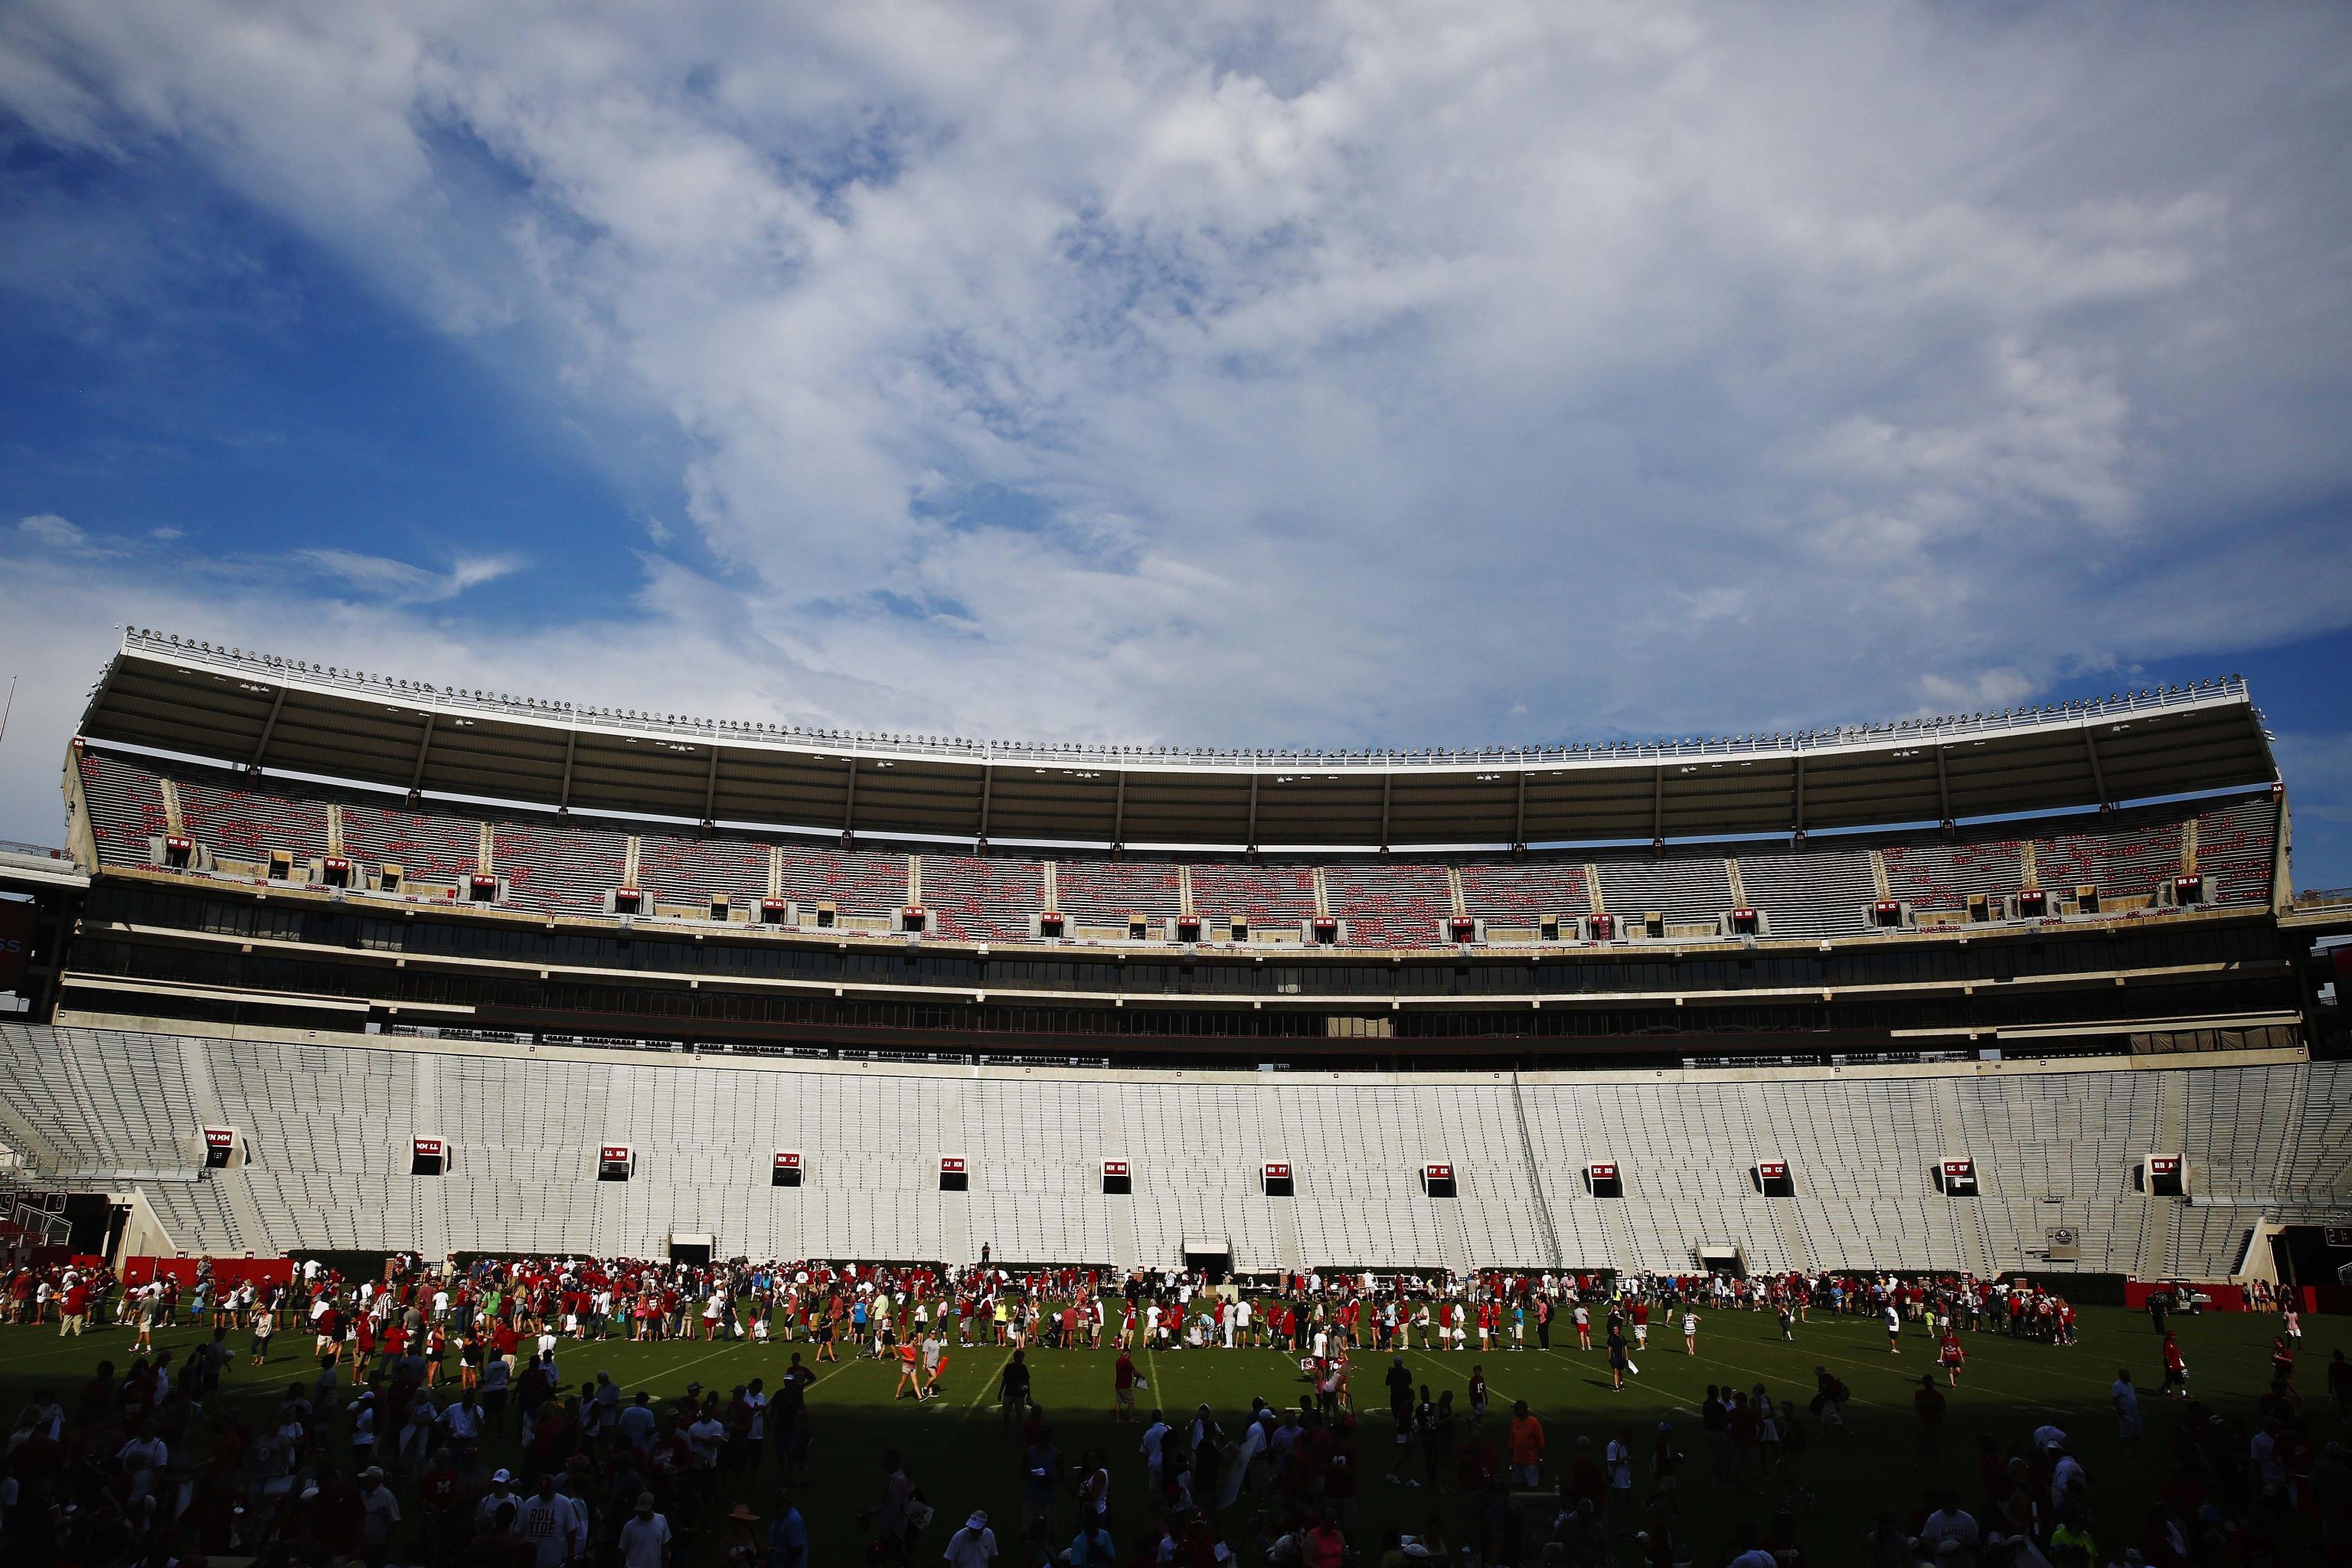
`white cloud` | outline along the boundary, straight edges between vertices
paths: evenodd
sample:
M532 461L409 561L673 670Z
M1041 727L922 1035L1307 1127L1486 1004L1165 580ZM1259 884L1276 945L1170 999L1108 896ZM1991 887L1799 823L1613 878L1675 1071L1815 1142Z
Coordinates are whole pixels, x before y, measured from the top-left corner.
M437 573L396 560L335 548L311 548L295 552L294 560L303 566L340 581L367 595L394 604L426 604L456 597L466 591L520 571L524 563L514 556L459 557L447 571Z
M22 517L16 524L16 536L25 544L56 558L78 558L91 563L121 554L121 547L110 541L95 535L61 515L45 512Z
M324 547L302 564L358 600L302 620L216 592L150 618L302 655L593 699L898 728L1146 740L1403 742L1740 730L2022 700L2075 669L2326 630L2352 616L2352 563L2274 518L2352 492L2341 95L2311 62L2346 57L2352 14L2324 9L2137 19L1840 4L1752 14L1670 4L1129 8L673 6L654 19L549 4L412 0L331 13L206 0L27 1L0 30L0 90L41 137L122 157L164 145L310 237L417 318L473 345L525 396L671 425L687 447L684 518L644 514L653 546L695 531L716 571L647 559L635 624L454 641L431 609L551 542L499 539L443 570Z

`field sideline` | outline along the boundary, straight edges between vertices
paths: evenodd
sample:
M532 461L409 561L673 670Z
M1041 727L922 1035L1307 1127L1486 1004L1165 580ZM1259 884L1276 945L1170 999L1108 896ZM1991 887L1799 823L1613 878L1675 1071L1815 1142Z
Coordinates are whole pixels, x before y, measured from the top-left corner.
M1883 1507L1907 1516L1927 1485L1950 1485L1976 1508L1976 1435L1989 1432L2005 1449L2046 1422L2065 1428L2089 1474L2099 1542L2137 1540L2166 1468L2182 1403L2160 1398L2159 1342L2143 1314L2095 1307L2080 1312L2080 1344L2063 1348L1983 1334L1964 1336L1970 1360L1951 1401L1939 1458L1922 1458L1910 1396L1930 1364L1931 1342L1913 1326L1893 1356L1876 1319L1815 1315L1787 1345L1769 1313L1705 1312L1697 1357L1661 1332L1625 1394L1612 1394L1601 1352L1407 1352L1408 1369L1435 1394L1452 1388L1466 1422L1466 1376L1474 1361L1485 1366L1496 1405L1488 1429L1498 1442L1510 1401L1525 1398L1549 1428L1548 1482L1565 1475L1578 1436L1601 1448L1622 1423L1635 1434L1637 1498L1648 1495L1648 1454L1659 1421L1673 1420L1685 1455L1683 1531L1695 1561L1711 1563L1742 1517L1764 1524L1784 1499L1774 1483L1747 1492L1713 1482L1696 1415L1706 1384L1767 1384L1775 1399L1794 1399L1809 1440L1797 1474L1816 1501L1800 1515L1802 1542L1824 1562L1845 1559ZM933 1561L947 1533L975 1506L988 1510L1009 1552L1019 1521L1019 1451L999 1433L995 1377L1010 1352L980 1346L951 1352L942 1400L891 1403L894 1365L868 1360L824 1364L809 1396L814 1421L814 1459L799 1497L819 1563L861 1560L856 1515L880 1497L882 1452L896 1447L938 1513L917 1560ZM1111 1352L1031 1351L1034 1390L1066 1462L1099 1444L1110 1459L1114 1531L1124 1552L1144 1518L1138 1429L1109 1423ZM772 1390L797 1345L608 1342L563 1344L558 1364L570 1388L607 1370L629 1394L643 1387L659 1402L683 1394L689 1380L722 1393L757 1375ZM1364 1485L1359 1507L1360 1545L1373 1546L1383 1525L1418 1532L1435 1509L1449 1538L1459 1539L1459 1494L1402 1484L1424 1477L1419 1447L1396 1445L1381 1384L1389 1357L1365 1352L1354 1373ZM1150 1388L1137 1402L1186 1416L1205 1403L1232 1427L1255 1396L1294 1406L1306 1387L1288 1354L1264 1350L1168 1352L1137 1358ZM2238 1313L2174 1321L2199 1398L2221 1414L2246 1418L2268 1384L2275 1316ZM71 1399L98 1360L129 1363L130 1331L110 1328L76 1341L23 1327L0 1330L0 1397L9 1416L41 1392ZM2329 1352L2352 1350L2352 1319L2309 1317L2294 1378L2317 1443L2352 1436L2325 1390ZM268 1369L244 1365L245 1335L231 1333L240 1355L224 1384L232 1411L257 1420L289 1382L312 1376L305 1335L284 1333ZM2117 1367L2128 1365L2140 1386L2147 1432L2137 1459L2120 1450L2107 1394ZM1822 1430L1807 1410L1815 1364L1826 1364L1852 1386L1851 1435ZM772 1467L753 1477L722 1479L765 1514L777 1474ZM182 1327L157 1340L183 1356L210 1331ZM1061 1545L1076 1525L1066 1500L1056 1521ZM1227 1520L1242 1549L1247 1500ZM495 1461L512 1456L510 1436L484 1450Z

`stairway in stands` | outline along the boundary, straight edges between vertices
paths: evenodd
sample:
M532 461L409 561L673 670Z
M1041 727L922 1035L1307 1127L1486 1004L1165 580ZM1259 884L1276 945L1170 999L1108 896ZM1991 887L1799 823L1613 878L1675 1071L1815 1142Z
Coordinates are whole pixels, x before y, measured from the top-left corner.
M1512 1076L1512 1103L1528 1181L1542 1226L1543 1237L1549 1247L1549 1260L1555 1268L1566 1268L1567 1260L1532 1136L1518 1073L1515 1070Z

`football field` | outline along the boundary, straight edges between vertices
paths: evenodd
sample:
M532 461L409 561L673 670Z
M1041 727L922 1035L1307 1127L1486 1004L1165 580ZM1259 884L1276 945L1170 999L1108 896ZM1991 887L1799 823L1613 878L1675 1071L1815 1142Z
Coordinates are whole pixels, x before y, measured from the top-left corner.
M1714 1563L1740 1519L1763 1526L1784 1506L1796 1510L1801 1542L1824 1561L1844 1560L1883 1508L1907 1519L1928 1486L1951 1485L1973 1511L1979 1506L1978 1435L1989 1435L2003 1451L2029 1445L2037 1426L2063 1427L2088 1473L2100 1543L2139 1538L2186 1405L2160 1397L2159 1341L2143 1314L2095 1307L2081 1312L2079 1345L2058 1347L1988 1334L1964 1335L1970 1360L1950 1401L1938 1455L1924 1454L1911 1397L1930 1366L1931 1343L1914 1325L1894 1355L1876 1319L1814 1315L1788 1344L1768 1313L1705 1312L1696 1356L1684 1354L1679 1334L1656 1336L1625 1393L1613 1393L1601 1352L1407 1352L1415 1384L1454 1394L1466 1430L1468 1372L1483 1364L1494 1398L1486 1430L1500 1447L1512 1400L1525 1400L1548 1427L1547 1484L1567 1475L1579 1439L1590 1439L1595 1457L1622 1427L1633 1437L1637 1500L1650 1495L1650 1456L1660 1421L1671 1421L1685 1456L1676 1530L1696 1562ZM1002 1432L996 1379L1010 1352L981 1346L951 1351L940 1400L892 1402L895 1363L867 1360L822 1364L808 1396L815 1426L811 1468L797 1493L820 1563L864 1561L857 1516L881 1498L884 1452L897 1448L937 1516L916 1559L933 1562L947 1534L975 1507L987 1510L1009 1554L1020 1519L1021 1447ZM1382 1384L1389 1356L1360 1352L1354 1375L1360 1454L1358 1543L1375 1546L1383 1526L1463 1540L1464 1501L1443 1469L1432 1485L1419 1444L1398 1446ZM1031 1350L1034 1388L1066 1465L1098 1445L1109 1458L1114 1531L1124 1552L1145 1518L1139 1426L1111 1424L1111 1353ZM691 1381L720 1393L760 1376L772 1392L796 1345L689 1342L641 1345L617 1341L562 1345L559 1371L571 1389L604 1372L662 1403L683 1395ZM1203 1404L1234 1433L1253 1397L1294 1407L1307 1387L1290 1356L1272 1351L1187 1351L1139 1355L1139 1408L1188 1420ZM1808 1440L1785 1474L1743 1484L1716 1479L1696 1412L1710 1382L1794 1401ZM2269 1381L2275 1316L2245 1314L2174 1320L2199 1399L2218 1414L2249 1421ZM10 1415L41 1393L55 1392L68 1405L100 1358L127 1365L131 1334L116 1328L62 1342L52 1328L0 1330L0 1398ZM2294 1380L2315 1444L2347 1436L2326 1386L2329 1352L2352 1348L2352 1320L2309 1317ZM316 1371L286 1333L268 1369L236 1363L224 1384L229 1411L258 1422L289 1384ZM2125 1365L2140 1386L2146 1433L2136 1456L2120 1447L2108 1387ZM1847 1433L1824 1429L1810 1411L1815 1365L1826 1365L1852 1388ZM778 1474L772 1463L757 1473L721 1476L723 1498L767 1513ZM1235 1548L1246 1552L1255 1510L1247 1496L1224 1518ZM184 1326L158 1338L183 1356L209 1332ZM1076 1517L1066 1492L1055 1521L1057 1544L1066 1544ZM493 1462L514 1457L511 1436L485 1447Z

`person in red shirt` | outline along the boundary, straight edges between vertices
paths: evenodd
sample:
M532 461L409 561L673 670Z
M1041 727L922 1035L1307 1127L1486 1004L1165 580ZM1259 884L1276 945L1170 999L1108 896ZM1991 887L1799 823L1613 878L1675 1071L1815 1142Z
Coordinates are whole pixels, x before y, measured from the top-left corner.
M434 1451L430 1468L417 1485L428 1559L438 1562L458 1543L465 1516L459 1507L465 1492L464 1480L453 1463L450 1450L445 1447Z
M1525 1489L1541 1486L1540 1467L1546 1444L1545 1433L1540 1421L1530 1414L1527 1403L1523 1400L1515 1402L1508 1433L1514 1483Z
M1932 1374L1922 1374L1918 1391L1915 1394L1913 1402L1920 1428L1919 1451L1932 1457L1940 1452L1940 1431L1947 1410L1946 1397L1934 1384Z
M1966 1359L1966 1352L1956 1331L1948 1330L1942 1339L1938 1360L1947 1372L1948 1385L1957 1389L1959 1373Z
M1301 1556L1306 1568L1340 1568L1347 1559L1349 1549L1347 1539L1337 1521L1335 1510L1327 1507L1321 1519L1307 1531Z
M1129 1351L1123 1345L1120 1350L1114 1369L1114 1405L1110 1415L1114 1423L1130 1423L1136 1418L1133 1391L1137 1381L1136 1369Z
M1360 1458L1355 1439L1355 1423L1352 1416L1342 1420L1324 1458L1324 1495L1343 1527L1352 1525L1358 1489L1358 1469Z
M2165 1365L2165 1375L2160 1392L2168 1395L2176 1391L2182 1399L2189 1397L2185 1358L2174 1335L2168 1331L2164 1339L2162 1350Z

